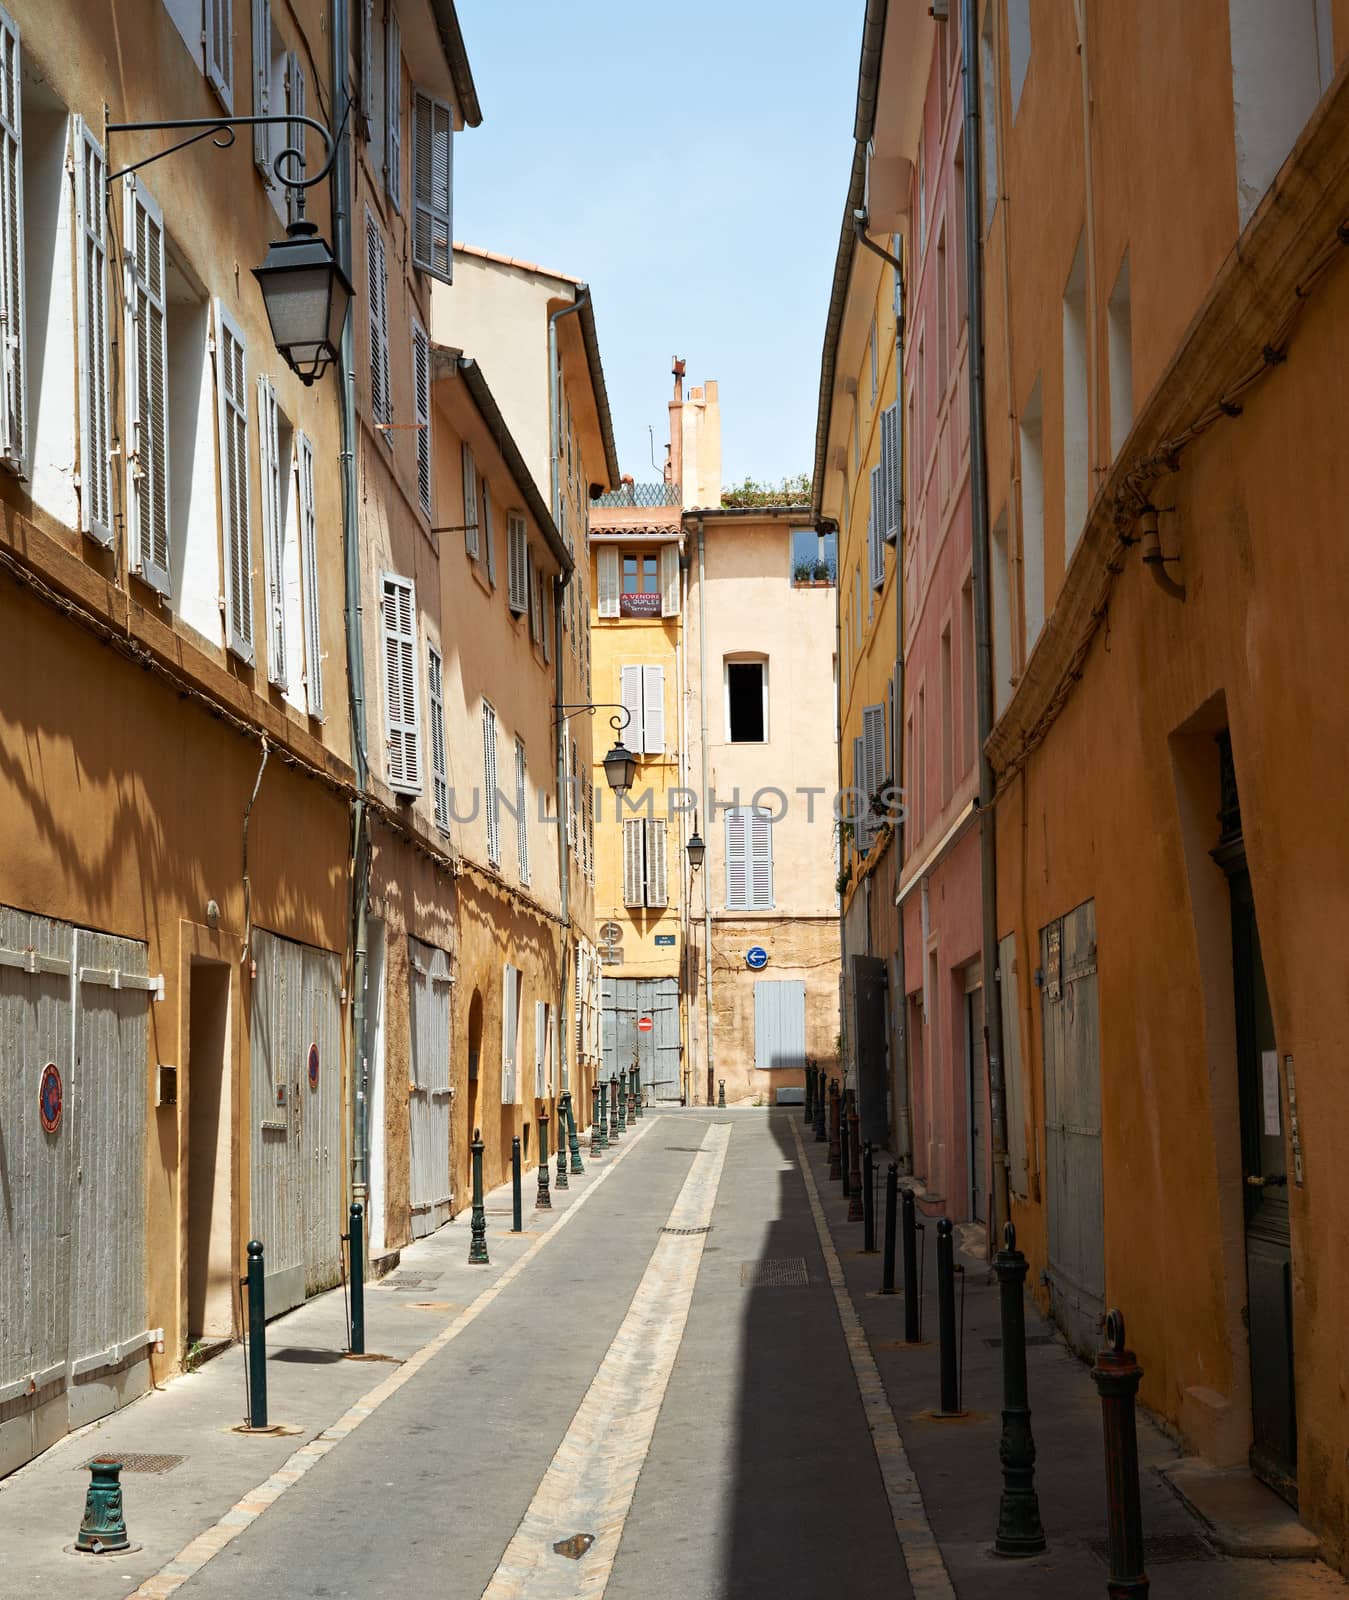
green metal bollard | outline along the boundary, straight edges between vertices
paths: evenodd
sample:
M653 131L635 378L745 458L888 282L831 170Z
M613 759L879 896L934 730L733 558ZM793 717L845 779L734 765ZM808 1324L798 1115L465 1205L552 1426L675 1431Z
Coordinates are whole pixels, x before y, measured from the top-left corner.
M718 1109L726 1109L725 1086L725 1079L719 1079L718 1102Z
M609 1091L608 1084L601 1080L599 1087L599 1107L600 1151L606 1151L610 1148L609 1131Z
M618 1143L621 1137L622 1129L619 1120L619 1098L617 1073L611 1075L608 1088L609 1092L609 1122L608 1133L611 1143Z
M573 1176L585 1173L580 1153L580 1147L572 1097L569 1091L564 1097L566 1105L568 1140L570 1155L570 1169Z
M76 1550L96 1555L113 1553L130 1549L130 1542L124 1518L122 1492L119 1475L124 1463L113 1457L99 1457L88 1462L91 1478L87 1492L83 1518L75 1544Z
M546 1106L540 1111L538 1121L539 1143L539 1162L537 1172L537 1192L535 1210L552 1210L552 1204L549 1181L550 1148L549 1143L549 1117Z
M486 1221L483 1194L483 1156L484 1146L480 1131L476 1128L471 1146L473 1195L469 1264L490 1264L486 1240Z
M592 1160L598 1159L601 1153L600 1138L600 1090L598 1082L592 1085L592 1119L590 1127L590 1152Z
M268 1424L265 1324L264 1249L262 1242L255 1239L247 1244L247 1284L249 1331L249 1409L248 1426L253 1429L267 1428Z
M350 1205L348 1241L349 1250L349 1276L351 1305L350 1328L350 1354L357 1355L365 1353L364 1309L364 1217L362 1204L354 1202Z
M567 1149L566 1103L569 1099L569 1092L563 1091L558 1100L557 1113L557 1160L555 1180L555 1186L558 1190L569 1188Z
M617 1082L618 1126L620 1133L626 1132L628 1127L628 1118L627 1114L628 1096L626 1074L621 1074Z
M521 1141L519 1135L514 1135L512 1143L512 1232L519 1233L523 1231L522 1212L522 1162Z

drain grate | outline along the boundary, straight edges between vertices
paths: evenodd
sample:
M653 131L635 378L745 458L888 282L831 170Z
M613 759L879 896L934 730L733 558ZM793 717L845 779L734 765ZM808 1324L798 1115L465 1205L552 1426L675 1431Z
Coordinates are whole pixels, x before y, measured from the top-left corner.
M444 1274L440 1273L403 1273L399 1272L382 1279L375 1287L398 1290L417 1290L426 1288L438 1282Z
M1217 1551L1198 1535L1191 1532L1144 1537L1144 1562L1146 1567L1197 1561L1217 1560ZM1088 1541L1090 1549L1105 1565L1109 1565L1109 1542L1101 1538Z
M741 1263L741 1286L753 1288L796 1287L808 1287L809 1280L804 1258L765 1258L755 1261L749 1261Z
M1053 1333L1030 1333L1025 1335L1024 1342L1026 1346L1040 1346L1054 1344L1056 1337ZM985 1343L989 1348L1000 1349L1003 1343L1001 1337L991 1337L985 1339Z
M172 1470L181 1464L185 1458L180 1454L127 1453L112 1453L112 1458L121 1462L124 1471L134 1473L161 1474ZM91 1459L78 1464L74 1470L87 1471L92 1463Z
M664 1234L686 1236L708 1234L711 1230L711 1225L706 1226L682 1227L663 1227L660 1231Z

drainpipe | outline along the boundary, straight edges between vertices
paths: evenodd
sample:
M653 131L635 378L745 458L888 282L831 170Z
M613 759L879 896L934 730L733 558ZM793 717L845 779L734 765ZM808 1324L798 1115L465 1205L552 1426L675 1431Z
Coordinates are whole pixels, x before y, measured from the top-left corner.
M693 873L687 854L687 821L681 813L680 828L681 881L683 886L681 925L681 982L688 1046L681 1075L682 1105L691 1105L690 1086L694 1016L688 1006L691 972L689 937L692 911ZM678 692L679 779L681 787L687 788L689 773L688 732L686 624L688 611L688 564L681 521L679 558L680 608L677 626L678 644L676 659Z
M370 841L365 795L368 781L367 730L363 648L363 618L356 465L356 414L353 318L349 309L341 337L338 367L344 567L344 616L352 761L359 795L352 805L352 962L351 1059L354 1079L352 1139L352 1198L364 1205L367 1197L368 1151L368 1062L366 1050L367 994L367 932ZM338 147L331 174L331 205L336 259L351 280L352 272L351 208L352 181L349 118L339 118ZM345 106L351 90L347 78L349 7L344 0L335 0L332 9L333 106Z
M978 0L962 0L961 36L964 107L964 146L966 154L965 224L968 243L966 280L970 411L970 459L973 599L975 612L977 713L979 737L979 808L982 898L982 958L984 1026L987 1049L993 1162L993 1214L988 1247L994 1249L1010 1216L1006 1099L998 958L997 870L993 771L986 747L994 722L988 536L988 497L984 405L981 194L982 190L978 68Z
M706 652L707 616L705 573L705 527L703 515L698 516L698 571L701 781L703 802L708 803L707 657ZM712 967L710 893L707 875L710 869L704 861L704 981L707 1082L707 1104L713 1104L714 1069ZM707 821L710 836L713 819L709 810Z
M836 528L835 641L836 683L835 726L836 768L836 796L841 798L845 791L844 759L842 741L842 690L844 671L842 651L843 639L841 627L842 523ZM839 1070L842 1081L846 1087L845 1046L852 1033L848 1007L846 916L847 912L846 885L837 891L839 902L840 990ZM834 809L834 819L837 826L839 871L841 879L847 853L836 799ZM849 494L846 472L844 478L844 495ZM846 504L842 509L848 514L849 508Z

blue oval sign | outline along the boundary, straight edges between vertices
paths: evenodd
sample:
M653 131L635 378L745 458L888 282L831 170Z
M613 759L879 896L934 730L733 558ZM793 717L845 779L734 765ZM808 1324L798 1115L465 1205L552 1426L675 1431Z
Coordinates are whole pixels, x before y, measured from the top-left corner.
M747 964L751 969L758 970L763 968L767 965L769 957L767 952L763 947L754 946L747 951L745 959Z

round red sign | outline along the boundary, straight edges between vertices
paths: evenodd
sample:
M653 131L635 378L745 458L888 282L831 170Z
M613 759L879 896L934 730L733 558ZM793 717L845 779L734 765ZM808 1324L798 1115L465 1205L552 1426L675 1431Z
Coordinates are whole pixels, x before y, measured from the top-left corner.
M646 1016L638 1018L637 1025L638 1030L645 1033L652 1031L654 1025L651 1017Z
M40 1080L39 1099L40 1118L45 1132L52 1133L56 1132L61 1122L63 1100L62 1080L58 1069L54 1063L49 1063L44 1066Z

